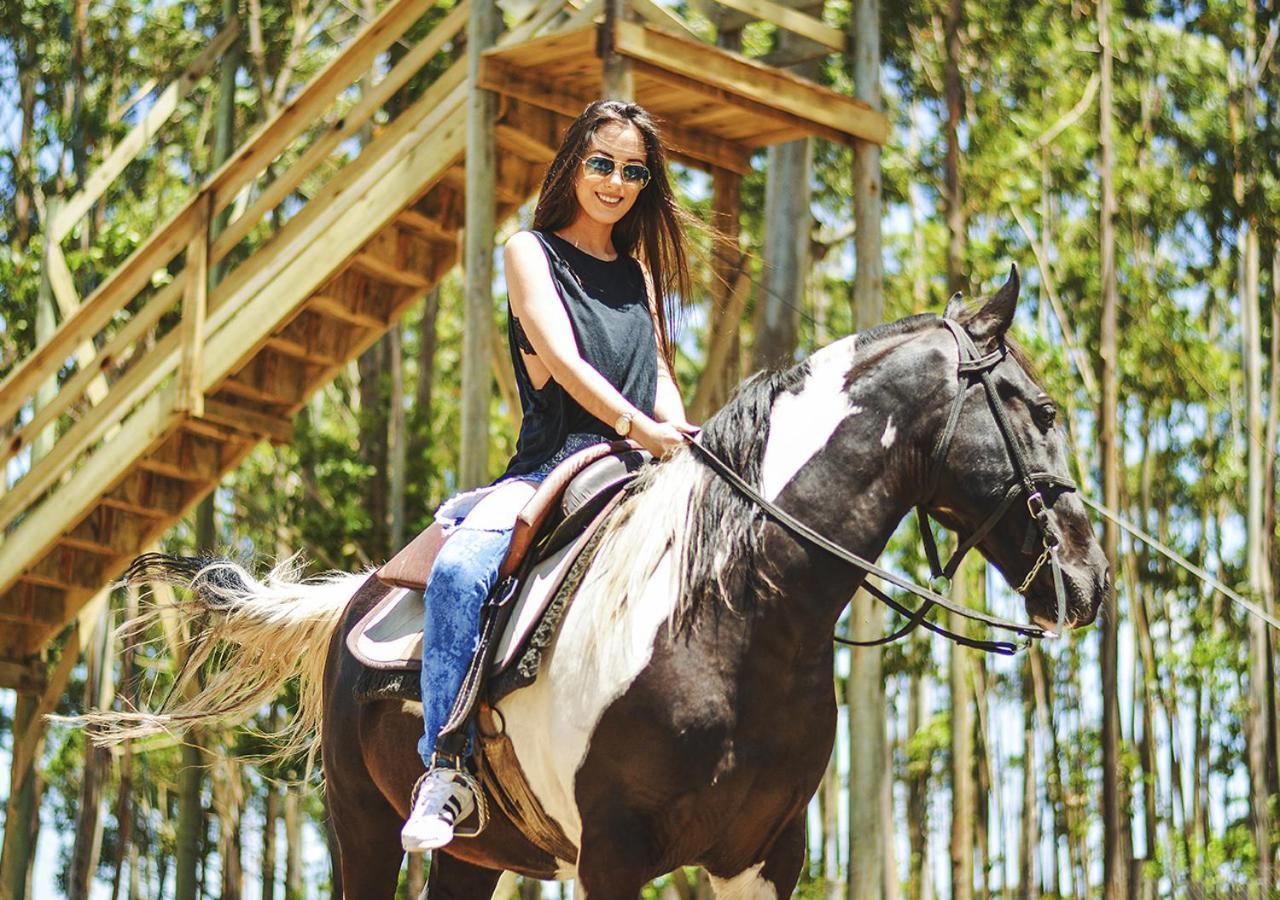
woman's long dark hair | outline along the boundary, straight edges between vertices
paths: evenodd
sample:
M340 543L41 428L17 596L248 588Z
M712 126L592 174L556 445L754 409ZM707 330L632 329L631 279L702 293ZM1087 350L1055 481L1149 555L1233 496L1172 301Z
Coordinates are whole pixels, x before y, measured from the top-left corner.
M546 174L534 214L533 229L555 231L569 226L580 211L575 189L576 179L592 135L604 124L634 125L642 137L651 177L626 215L613 226L612 237L617 252L640 257L646 264L653 279L661 352L670 370L674 373L675 322L678 318L678 304L686 303L691 289L683 227L697 220L678 205L668 179L665 150L656 124L648 112L639 105L616 100L602 100L591 103L567 129L559 149Z

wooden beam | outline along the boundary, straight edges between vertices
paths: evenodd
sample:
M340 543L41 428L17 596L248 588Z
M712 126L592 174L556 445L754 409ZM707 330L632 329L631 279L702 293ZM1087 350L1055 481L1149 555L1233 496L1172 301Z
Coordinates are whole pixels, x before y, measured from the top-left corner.
M64 599L67 589L63 586L52 587L35 580L24 580L17 583L0 597L0 619L10 622L30 625L60 627L65 623L69 614Z
M715 0L719 4L749 16L754 19L759 19L806 38L827 48L832 52L843 53L848 51L847 36L840 30L812 16L771 0Z
M0 658L0 687L14 689L23 693L41 693L47 683L45 667L38 658L19 660Z
M178 328L181 335L181 353L177 376L178 383L175 408L180 412L188 412L198 417L202 413L204 397L201 387L201 369L206 326L209 273L209 241L212 223L212 196L206 192L200 195L200 217L203 224L196 232L187 246L181 321Z
M451 231L435 220L411 208L401 211L396 218L396 223L429 240L455 245L459 242L459 233Z
M700 36L690 28L683 18L673 13L665 6L660 5L652 0L628 0L628 5L638 13L643 20L653 27L694 40L703 40Z
M269 338L264 345L264 347L282 355L297 359L307 363L323 366L333 365L344 361L331 356L310 349L305 345L295 340L276 334Z
M528 162L539 165L549 164L555 157L556 149L521 130L510 125L498 124L495 129L498 146Z
M210 398L206 400L204 418L210 421L250 436L269 440L277 444L286 444L292 442L294 435L293 422L289 419L267 414L251 409Z
M592 100L592 95L564 83L553 84L524 69L515 67L504 57L492 55L486 57L482 66L480 83L485 87L537 107L575 118ZM693 160L695 165L708 165L745 175L750 172L750 149L730 141L717 139L668 123L663 126L664 136L674 158Z
M801 116L788 113L771 106L735 94L723 88L705 83L695 77L678 74L662 67L637 61L634 70L648 79L701 96L714 103L734 106L743 114L756 117L756 121L774 126L792 125L800 136L817 135L837 143L852 145L855 139L842 132L832 129ZM764 146L756 143L761 133L777 133L776 127L769 132L754 131L751 137L751 147Z
M650 66L721 90L771 109L811 122L827 131L845 135L843 143L856 138L882 144L888 139L888 119L864 103L783 71L774 69L716 48L626 22L619 22L617 28L618 51Z
M156 134L163 123L167 121L182 100L195 86L239 34L240 26L238 17L233 17L210 43L175 81L169 84L143 118L111 151L86 180L84 186L62 206L51 227L55 243L59 243L102 195L105 190Z
M169 511L140 505L107 495L99 499L99 505L123 512L152 519L168 519L170 515Z
M381 281L425 292L428 286L427 280L418 274L398 268L394 264L368 252L359 252L352 257L350 266L358 271Z
M309 300L305 308L312 312L350 324L373 329L385 329L389 327L389 323L378 317L352 310L340 300L331 296L317 295Z

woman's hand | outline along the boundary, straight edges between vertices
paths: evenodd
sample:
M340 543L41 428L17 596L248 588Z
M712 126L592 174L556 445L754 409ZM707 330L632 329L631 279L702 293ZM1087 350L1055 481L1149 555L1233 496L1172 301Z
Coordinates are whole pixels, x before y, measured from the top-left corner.
M646 416L639 416L633 422L630 437L656 458L666 457L676 448L687 442L691 438L697 435L699 429L686 422L658 422Z

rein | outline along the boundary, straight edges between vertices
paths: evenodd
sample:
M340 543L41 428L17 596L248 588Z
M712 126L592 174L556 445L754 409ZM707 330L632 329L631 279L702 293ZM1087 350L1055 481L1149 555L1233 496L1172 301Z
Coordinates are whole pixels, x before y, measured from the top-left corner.
M956 322L943 318L959 347L960 361L958 370L962 383L934 453L926 498L916 506L926 553L935 584L944 590L967 552L978 544L991 530L1018 497L1024 494L1033 523L1028 530L1028 546L1033 538L1032 529L1038 530L1042 553L1017 591L1023 593L1047 561L1051 566L1057 603L1057 625L1054 631L993 616L960 605L939 593L891 572L831 541L764 497L715 453L695 440L688 441L701 459L726 482L786 529L866 573L921 598L924 602L914 611L868 582L862 588L908 620L902 627L878 639L862 642L834 635L834 641L850 646L865 647L884 645L900 639L919 626L961 645L1001 655L1012 655L1029 645L1031 640L1060 636L1065 619L1066 605L1065 586L1058 557L1059 540L1049 527L1049 512L1038 484L1075 491L1075 483L1049 473L1030 472L996 393L990 370L1004 358L1003 348L981 356L971 338ZM925 505L936 490L942 467L956 429L967 386L980 381L1015 470L1015 478L999 504L967 540L963 541L945 566L941 564ZM1021 640L981 640L958 634L925 618L935 606L991 628L1015 633Z

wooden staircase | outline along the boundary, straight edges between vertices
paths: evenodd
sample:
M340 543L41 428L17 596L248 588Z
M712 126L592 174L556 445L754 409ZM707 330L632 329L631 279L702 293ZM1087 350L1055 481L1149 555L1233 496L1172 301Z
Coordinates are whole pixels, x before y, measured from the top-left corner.
M396 0L279 113L261 128L95 292L65 314L61 326L0 382L1 460L22 475L0 492L0 680L39 650L141 550L171 527L261 440L290 441L293 416L312 394L379 337L458 262L463 221L466 101L471 86L452 46L466 25L469 0L463 0L352 105L349 89L433 5L425 0ZM885 118L850 98L695 40L679 21L656 5L640 5L650 23L618 22L613 44L635 67L636 100L665 120L676 159L705 168L747 172L753 148L814 133L839 140L885 140ZM566 125L600 90L595 1L577 9L546 0L486 53L477 86L498 92L496 210L500 222L536 193ZM441 73L415 97L405 99L403 86L428 66ZM347 161L352 136L377 115L376 136ZM301 185L330 170L328 180L295 208ZM50 428L57 436L45 454L35 459L31 447ZM241 214L215 235L214 218L235 204ZM209 267L222 262L227 273L211 292L206 289ZM39 390L60 378L54 399L36 402ZM61 220L53 230L58 239L73 227ZM272 234L272 223L285 209L288 220Z

